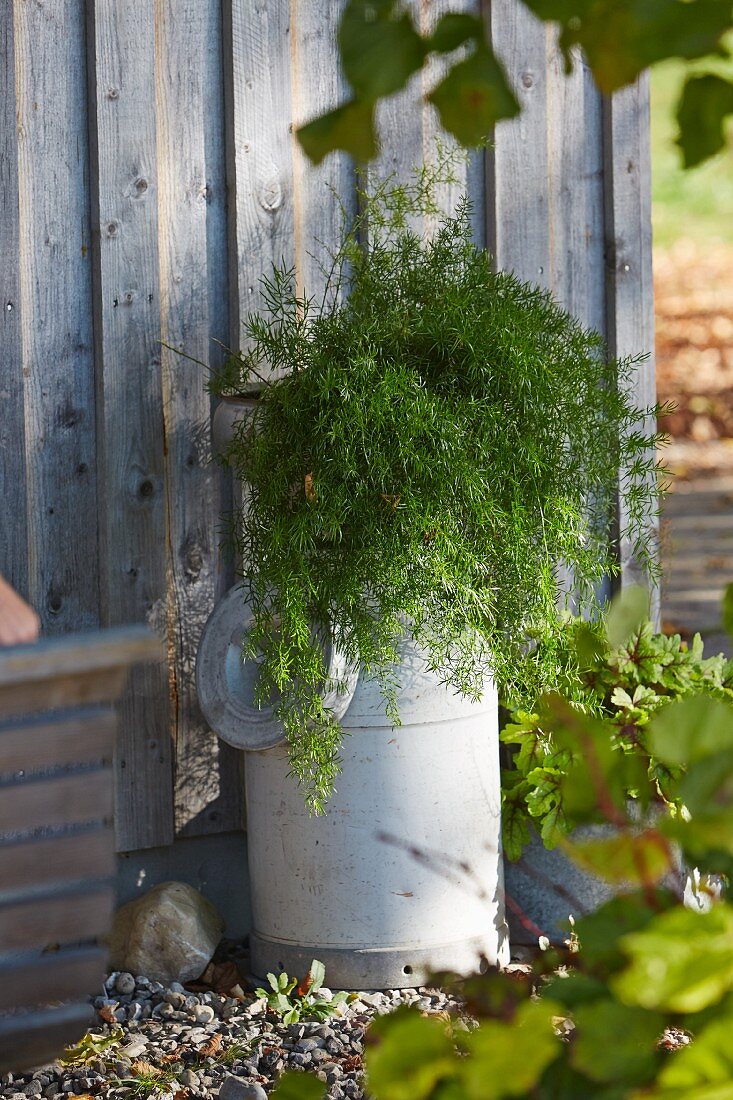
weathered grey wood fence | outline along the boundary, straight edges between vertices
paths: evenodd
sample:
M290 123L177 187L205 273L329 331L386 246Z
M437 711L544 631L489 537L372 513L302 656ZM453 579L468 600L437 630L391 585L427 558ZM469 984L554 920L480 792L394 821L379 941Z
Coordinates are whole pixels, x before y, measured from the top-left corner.
M315 288L320 277L310 254L316 240L332 241L338 224L332 187L349 208L354 192L353 167L342 157L330 157L318 171L309 167L296 147L291 129L340 94L333 36L341 0L1 0L0 31L0 567L39 610L49 633L147 620L168 640L169 668L141 670L127 695L116 763L117 846L129 850L242 826L240 760L208 733L197 708L192 674L196 645L205 617L231 578L217 550L217 519L232 490L210 458L210 411L205 372L164 345L215 364L221 342L237 345L242 315L257 304L258 279L274 260L297 263L304 286ZM477 236L494 252L498 264L549 288L583 321L601 330L618 353L652 350L652 309L646 91L643 83L603 102L583 64L567 79L551 33L514 0L492 0L484 12L522 103L522 118L498 127L491 154L470 159L465 181L474 203ZM402 172L434 153L435 119L419 102L418 83L381 110L384 153L377 170ZM477 7L473 0L414 0L426 24L448 9ZM639 374L640 401L654 398L652 365Z

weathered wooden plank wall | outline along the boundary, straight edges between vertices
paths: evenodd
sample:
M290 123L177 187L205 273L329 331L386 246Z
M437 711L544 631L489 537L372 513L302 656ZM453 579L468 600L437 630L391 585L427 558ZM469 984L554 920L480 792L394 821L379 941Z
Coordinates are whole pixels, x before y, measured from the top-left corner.
M226 475L211 463L208 427L211 409L202 368L164 345L210 363L220 354L219 341L239 346L242 318L258 304L258 279L275 263L295 264L301 287L318 294L324 282L313 253L337 239L340 214L332 189L349 212L355 205L355 168L342 156L331 156L317 171L306 165L291 130L342 93L333 35L343 0L60 0L55 5L11 0L0 6L0 249L6 261L0 269L0 486L4 515L0 530L0 568L37 604L48 632L136 621L150 621L168 641L169 671L143 671L128 694L117 755L116 792L118 846L124 850L169 843L174 837L241 828L241 760L210 735L198 712L193 677L195 650L207 613L232 577L218 550L217 517L232 498ZM511 0L410 0L425 30L446 10L482 9L524 109L520 119L498 126L491 152L470 158L459 187L447 187L440 200L448 210L464 188L473 200L476 237L493 251L498 265L550 288L580 319L601 329L618 352L652 350L646 85L603 102L582 64L566 78L552 32ZM392 171L401 177L434 152L437 121L419 99L440 71L438 64L380 110L384 152L365 178ZM639 374L639 400L647 403L655 391L650 364ZM635 573L626 548L621 549L627 576Z

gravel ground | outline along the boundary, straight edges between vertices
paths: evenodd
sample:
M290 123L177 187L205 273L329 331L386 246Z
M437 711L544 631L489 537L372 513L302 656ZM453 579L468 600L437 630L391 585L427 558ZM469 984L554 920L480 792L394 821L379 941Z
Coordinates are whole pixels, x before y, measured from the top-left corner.
M290 1067L313 1072L328 1085L327 1096L333 1100L359 1100L364 1094L362 1054L365 1031L374 1015L388 1012L403 1004L413 1004L425 1012L447 1012L459 1017L459 1004L437 988L356 994L325 1022L307 1020L286 1026L252 995L228 996L210 991L192 992L175 982L167 986L143 977L120 972L109 975L103 995L94 1000L97 1020L91 1030L109 1041L97 1054L91 1050L86 1064L61 1066L58 1062L30 1073L0 1077L0 1095L8 1100L25 1100L29 1097L61 1098L62 1094L117 1100L134 1100L150 1096L163 1100L192 1100L216 1096L226 1080L221 1100L263 1100L281 1073ZM329 990L320 991L329 1000Z

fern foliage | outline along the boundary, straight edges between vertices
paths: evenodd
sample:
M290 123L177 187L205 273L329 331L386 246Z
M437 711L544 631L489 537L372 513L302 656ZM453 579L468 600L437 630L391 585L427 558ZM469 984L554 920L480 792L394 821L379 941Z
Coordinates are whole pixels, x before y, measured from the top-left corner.
M379 682L392 723L400 721L395 706L398 641L409 628L430 664L458 693L478 697L492 675L506 698L519 704L555 682L552 638L561 637L559 563L571 570L577 598L592 606L599 583L616 569L613 539L629 539L640 559L648 560L650 522L657 507L654 442L648 428L656 410L638 410L628 395L637 360L610 360L599 335L586 330L543 291L493 267L490 256L472 242L469 204L463 201L452 216L440 215L433 194L450 170L443 161L436 170L422 169L408 185L386 184L361 198L360 215L345 231L340 249L324 261L329 273L326 296L319 302L297 292L294 273L280 268L263 282L264 310L246 321L246 354L231 356L217 384L229 393L264 378L265 366L285 373L279 380L264 385L254 418L240 426L226 456L249 489L247 506L231 526L231 537L242 558L255 616L246 651L260 660L258 701L274 701L290 742L292 768L314 810L321 811L337 777L340 730L321 697L328 681L328 638L352 663ZM523 660L528 638L541 639L542 662ZM416 213L437 225L430 237L410 227ZM630 528L614 529L620 490Z

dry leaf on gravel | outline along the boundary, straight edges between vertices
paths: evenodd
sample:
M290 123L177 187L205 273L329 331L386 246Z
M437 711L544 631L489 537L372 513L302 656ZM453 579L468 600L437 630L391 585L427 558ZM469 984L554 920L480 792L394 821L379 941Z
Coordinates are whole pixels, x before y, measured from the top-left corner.
M202 1046L198 1048L199 1055L205 1058L214 1057L219 1050L222 1044L222 1037L218 1034L214 1034L211 1039Z
M184 1049L183 1045L176 1048L176 1049L161 1057L160 1061L162 1065L171 1065L181 1060L181 1056Z
M163 1075L161 1069L154 1065L143 1060L136 1060L131 1063L131 1069L134 1074L139 1075L149 1075L155 1077L159 1077Z
M230 960L220 964L210 963L199 978L195 981L186 983L186 988L192 992L212 991L222 995L244 996L240 983L242 978L236 963ZM232 992L236 989L239 990L239 994Z
M102 1006L97 1010L98 1014L102 1020L111 1025L117 1024L115 1013L118 1006L115 1002Z

